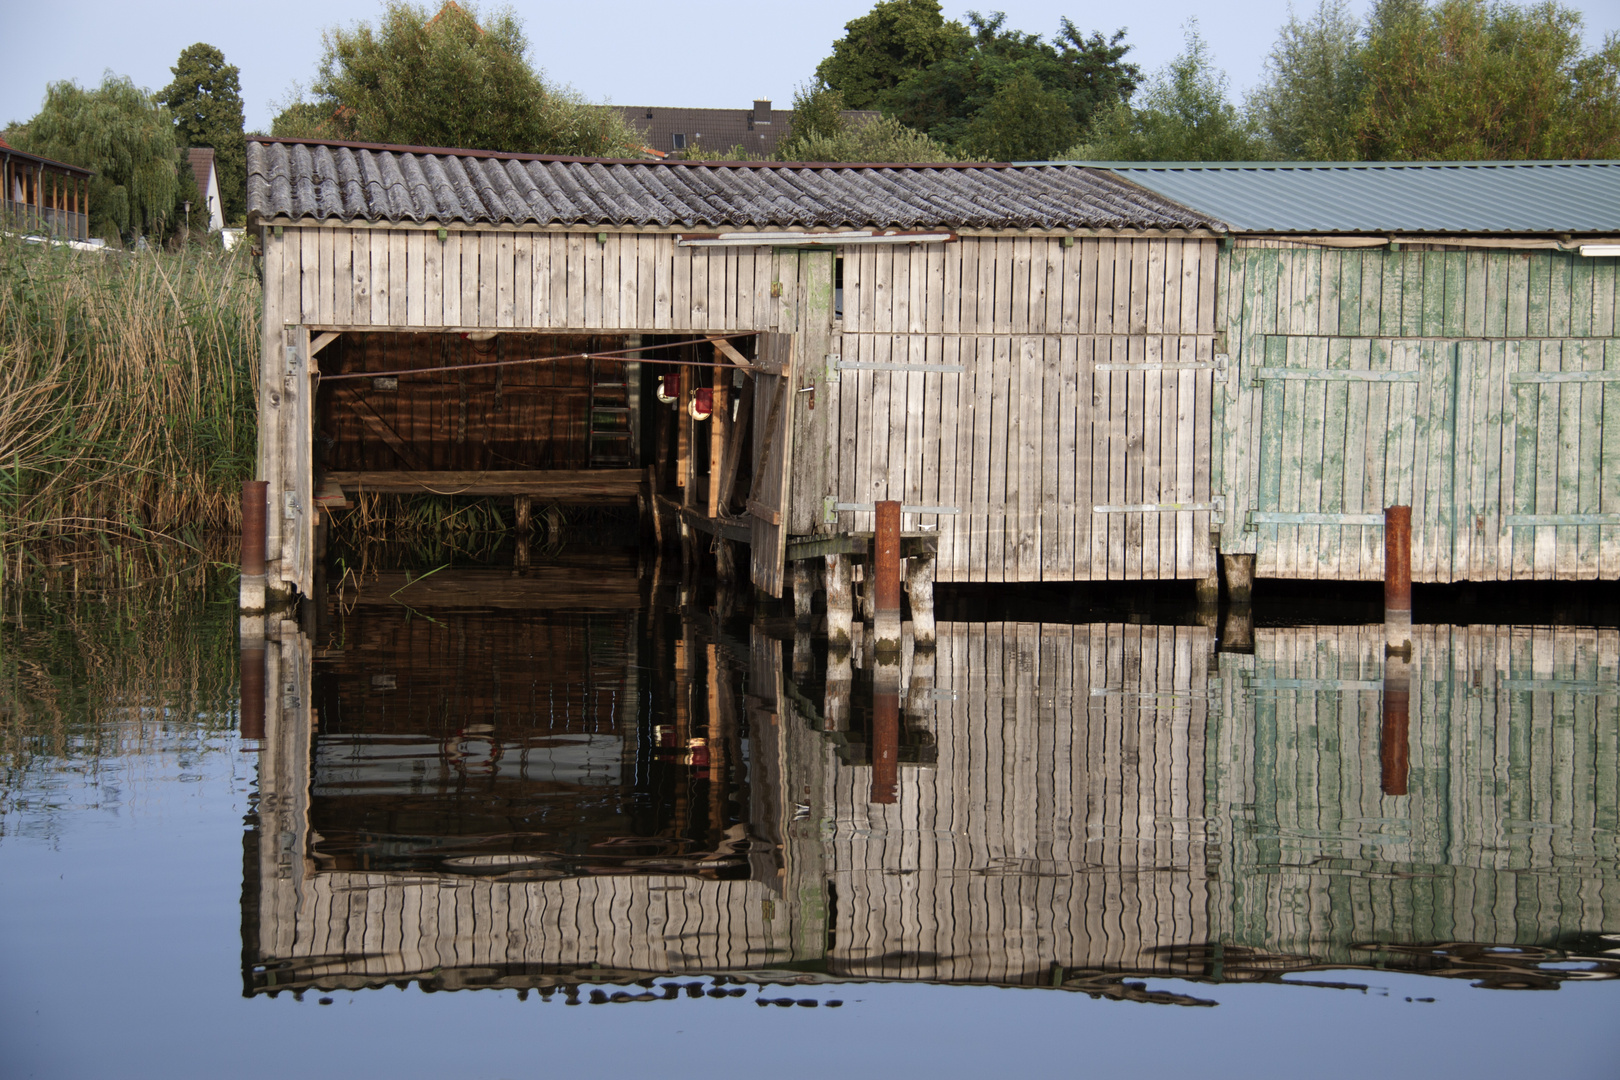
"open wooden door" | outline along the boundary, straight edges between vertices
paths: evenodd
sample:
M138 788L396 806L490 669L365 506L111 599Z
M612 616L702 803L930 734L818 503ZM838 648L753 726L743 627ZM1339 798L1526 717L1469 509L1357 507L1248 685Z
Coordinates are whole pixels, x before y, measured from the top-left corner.
M746 507L752 520L751 555L751 581L773 597L781 597L783 589L791 451L793 446L793 335L779 333L760 333L754 387L753 481Z

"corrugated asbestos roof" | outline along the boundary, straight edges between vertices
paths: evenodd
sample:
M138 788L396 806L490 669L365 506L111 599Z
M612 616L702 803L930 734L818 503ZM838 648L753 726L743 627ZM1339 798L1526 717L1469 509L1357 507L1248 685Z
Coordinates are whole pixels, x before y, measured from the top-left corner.
M1200 228L1214 224L1207 217L1098 170L1067 166L786 165L765 163L674 163L563 158L445 149L258 139L247 143L247 211L256 216L402 222L625 225L697 228L793 227L958 228Z
M1562 162L1396 163L1093 163L1158 194L1224 221L1233 231L1261 233L1446 233L1461 234L1620 233L1620 161L1570 161Z

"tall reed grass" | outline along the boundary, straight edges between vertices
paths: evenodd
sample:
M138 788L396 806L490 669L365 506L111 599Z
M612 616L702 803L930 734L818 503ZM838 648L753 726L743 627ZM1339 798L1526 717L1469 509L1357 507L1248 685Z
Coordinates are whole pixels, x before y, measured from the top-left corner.
M11 564L53 541L112 542L173 542L199 547L204 534L239 529L239 482L253 475L256 457L255 383L261 294L245 245L230 253L192 248L181 252L87 253L0 236L0 546Z

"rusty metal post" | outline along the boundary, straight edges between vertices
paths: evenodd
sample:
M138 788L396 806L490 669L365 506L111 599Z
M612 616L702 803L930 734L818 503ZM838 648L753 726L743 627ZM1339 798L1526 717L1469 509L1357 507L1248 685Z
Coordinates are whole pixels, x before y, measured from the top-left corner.
M870 802L878 804L894 804L897 798L900 699L900 667L897 657L886 662L880 662L874 667L873 684L874 688L872 734L870 753L872 768Z
M243 483L241 497L242 521L239 603L241 610L247 613L263 613L266 605L266 522L269 481L251 480Z
M901 647L901 559L900 555L901 505L898 501L885 501L876 503L872 591L874 600L873 627L877 651L882 652L898 652Z
M1405 654L1393 653L1386 657L1380 736L1381 786L1384 795L1397 796L1406 795L1408 788L1409 759L1410 661Z
M1410 655L1412 610L1411 573L1411 506L1392 506L1385 509L1386 562L1385 569L1385 614L1387 651Z
M245 740L263 741L265 735L265 720L266 646L263 634L263 618L242 619L240 646L240 735Z

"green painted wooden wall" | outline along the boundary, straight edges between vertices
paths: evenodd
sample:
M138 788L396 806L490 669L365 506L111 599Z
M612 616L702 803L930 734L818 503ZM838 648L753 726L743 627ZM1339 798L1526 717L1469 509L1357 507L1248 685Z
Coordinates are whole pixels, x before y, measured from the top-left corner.
M1239 240L1218 259L1217 326L1225 330L1232 364L1216 401L1216 491L1225 495L1220 550L1254 555L1259 576L1379 581L1383 571L1382 512L1388 504L1413 506L1413 577L1419 581L1620 578L1620 339L1616 339L1616 260L1548 250L1333 248L1270 240Z
M1211 885L1211 938L1271 956L1303 956L1321 963L1368 964L1372 944L1464 942L1530 946L1565 944L1613 927L1620 916L1620 690L1620 635L1614 629L1437 625L1414 627L1406 794L1385 794L1380 752L1385 630L1379 625L1259 630L1253 654L1224 653L1205 743L1206 818L1219 879Z

